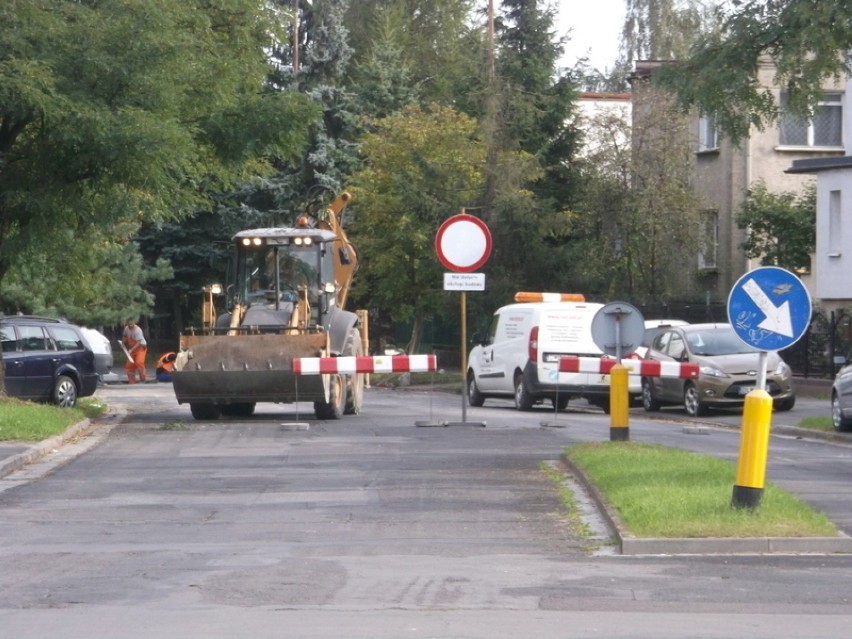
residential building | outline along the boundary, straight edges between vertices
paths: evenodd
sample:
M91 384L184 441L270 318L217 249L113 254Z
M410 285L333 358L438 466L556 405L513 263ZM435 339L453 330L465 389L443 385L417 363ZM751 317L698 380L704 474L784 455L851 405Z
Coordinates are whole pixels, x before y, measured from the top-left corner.
M631 93L593 92L581 92L577 103L578 107L578 122L585 132L584 143L580 153L587 156L594 155L600 151L601 147L614 145L627 147L629 143L629 130L632 104Z
M846 96L852 95L852 80L847 80L844 90L837 101L842 112L842 132L845 154L793 160L786 172L792 176L817 176L817 204L816 247L812 260L812 269L815 275L814 296L819 299L823 308L829 311L848 307L852 302L852 204L852 108L843 108ZM832 124L839 117L833 116Z
M753 127L746 139L735 145L718 131L713 119L702 114L688 115L692 153L692 187L701 211L700 246L693 264L685 273L680 294L686 299L704 299L715 302L725 302L734 284L746 272L760 265L746 257L742 247L747 231L737 227L736 217L742 208L753 185L762 181L771 193L791 192L798 193L815 180L811 171L787 171L803 162L835 162L844 152L842 126L846 88L841 84L827 84L824 98L810 119L786 115L776 124L761 130ZM647 78L663 63L658 61L637 61L631 80L636 100L636 84ZM763 86L772 87L775 71L774 66L766 60L759 67L758 80ZM811 273L799 273L814 298L822 297L813 273L821 272L812 265ZM770 88L782 108L787 96L782 89ZM647 111L634 103L633 121ZM846 207L852 207L852 185L847 200ZM852 264L851 251L847 265Z

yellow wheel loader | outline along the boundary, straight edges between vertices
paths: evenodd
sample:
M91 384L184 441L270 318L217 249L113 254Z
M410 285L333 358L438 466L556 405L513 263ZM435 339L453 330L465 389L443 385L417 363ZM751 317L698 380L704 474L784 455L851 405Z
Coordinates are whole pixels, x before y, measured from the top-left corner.
M183 330L172 383L179 404L188 403L195 419L215 419L221 416L250 416L258 402L312 402L317 419L338 419L344 414L357 414L361 409L364 384L364 374L294 376L292 366L293 358L309 357L358 356L363 353L360 320L367 315L344 310L345 303L359 260L342 227L342 214L351 197L345 192L336 196L330 204L309 206L292 227L260 228L241 231L233 237L232 254L227 285L204 287L202 327ZM214 304L216 294L225 294L227 311L217 316Z

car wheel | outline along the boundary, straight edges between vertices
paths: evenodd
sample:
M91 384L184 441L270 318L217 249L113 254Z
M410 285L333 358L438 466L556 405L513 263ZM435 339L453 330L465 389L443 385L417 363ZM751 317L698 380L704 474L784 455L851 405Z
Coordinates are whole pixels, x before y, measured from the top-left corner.
M70 408L76 405L78 393L76 384L71 378L65 375L60 375L55 382L53 392L53 402L60 407L65 408Z
M795 396L780 400L774 403L774 410L782 412L790 411L795 405Z
M483 406L486 397L480 392L476 383L473 371L468 372L467 385L468 404L473 407L479 407Z
M838 393L832 393L832 419L835 430L839 432L847 432L852 431L852 419L844 417L842 411Z
M558 411L564 411L568 406L570 397L565 396L561 396L557 399L555 397L552 401L554 408Z
M707 414L707 406L700 401L697 387L693 384L687 384L684 391L684 407L687 414L692 417L700 417Z
M652 383L647 379L642 379L642 406L646 412L658 411L661 407L661 403L654 397Z
M514 384L514 389L515 405L518 410L527 411L531 410L534 403L534 399L527 389L525 383L523 373L519 373L515 375Z
M220 414L220 407L213 403L190 402L190 410L193 417L198 420L215 420L219 418Z

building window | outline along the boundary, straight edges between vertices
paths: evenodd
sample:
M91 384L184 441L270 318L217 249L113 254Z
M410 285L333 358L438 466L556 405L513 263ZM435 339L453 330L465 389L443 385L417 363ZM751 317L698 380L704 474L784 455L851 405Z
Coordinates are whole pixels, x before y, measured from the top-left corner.
M700 269L713 269L717 267L719 229L718 212L714 210L710 210L701 212L700 231L700 249L698 257L698 265Z
M839 257L841 253L842 242L841 241L842 236L841 221L841 192L838 190L832 190L829 194L829 223L828 252L829 257Z
M699 152L713 150L718 148L717 130L715 117L706 115L699 117Z
M784 113L787 101L787 92L781 92L781 103L782 115L780 123L780 144L786 146L823 147L842 147L842 93L826 93L815 108L811 118Z

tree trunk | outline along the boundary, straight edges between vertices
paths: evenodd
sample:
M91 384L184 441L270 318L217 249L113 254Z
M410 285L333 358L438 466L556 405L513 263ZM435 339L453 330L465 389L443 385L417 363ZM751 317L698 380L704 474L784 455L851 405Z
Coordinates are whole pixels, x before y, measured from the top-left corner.
M417 353L420 346L423 323L423 311L417 311L414 317L411 334L406 350L409 355Z

